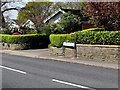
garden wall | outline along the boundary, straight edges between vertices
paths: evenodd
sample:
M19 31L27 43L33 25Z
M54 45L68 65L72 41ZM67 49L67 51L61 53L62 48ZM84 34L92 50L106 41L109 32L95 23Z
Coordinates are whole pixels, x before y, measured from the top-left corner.
M116 45L95 45L81 44L77 44L76 47L76 53L75 53L75 50L71 48L65 48L65 50L64 50L61 48L55 48L51 47L50 50L51 54L53 54L59 56L63 56L73 58L75 55L76 54L78 54L75 56L78 56L75 58L82 58L96 60L104 61L117 62L119 60L120 50L120 46Z
M29 49L30 47L30 45L24 44L9 44L9 48L6 42L4 47L3 45L2 48L2 49L13 50L20 50Z
M79 44L75 45L77 46L77 57L80 58L78 57L83 57L89 59L97 60L108 61L113 61L117 62L119 58L120 50L120 46L116 45L88 45Z

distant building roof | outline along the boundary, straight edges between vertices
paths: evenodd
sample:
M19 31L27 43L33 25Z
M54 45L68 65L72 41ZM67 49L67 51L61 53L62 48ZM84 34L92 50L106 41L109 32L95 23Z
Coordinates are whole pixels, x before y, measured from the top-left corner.
M20 26L27 20L12 20L14 21Z
M52 14L47 18L43 21L45 23L55 16L56 15L61 12L61 13L65 13L70 12L75 15L78 15L81 19L83 21L87 21L87 18L85 16L84 18L81 12L81 10L69 9L64 9L60 8L59 10Z

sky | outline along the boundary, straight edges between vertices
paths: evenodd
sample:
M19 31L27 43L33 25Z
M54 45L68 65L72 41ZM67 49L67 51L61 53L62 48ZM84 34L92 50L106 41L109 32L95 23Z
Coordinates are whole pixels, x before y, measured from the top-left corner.
M9 16L9 18L14 19L18 18L17 17L18 11L16 10L11 10L9 11L4 13L4 16ZM17 7L21 7L25 6L27 2L21 3L21 4L17 2L13 3L7 4L7 7L10 7L8 8L16 6Z
M13 4L8 5L8 7L12 7L10 5L12 5L14 7L15 6L24 7L28 2L33 1L35 0L7 0L7 1L16 1L17 2L11 3ZM8 16L9 16L10 19L17 19L17 17L18 11L14 10L10 10L12 11L7 12L3 15ZM19 4L17 1L19 1L21 1L22 4ZM4 0L1 1L6 1Z

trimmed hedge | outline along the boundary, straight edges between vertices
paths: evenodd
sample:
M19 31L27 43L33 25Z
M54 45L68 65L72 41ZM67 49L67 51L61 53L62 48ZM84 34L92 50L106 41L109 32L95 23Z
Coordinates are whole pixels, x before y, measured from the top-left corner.
M51 34L50 37L50 42L51 42L50 46L61 47L63 43L66 39L67 34Z
M13 44L26 44L30 46L32 48L37 48L42 45L43 46L47 46L48 45L50 41L49 40L49 36L45 35L37 34L33 34L19 35L9 35L4 34L0 35L2 37L2 41L6 43Z
M50 39L51 43L52 46L61 47L63 42L74 42L78 44L93 44L108 45L120 45L120 31L83 31L85 32L81 31L77 31L79 32L75 32L70 34L65 34L67 35L63 34L62 35L60 34L50 35Z
M78 43L85 44L93 44L108 45L120 45L120 31L90 31L86 32L77 32L76 35L77 33L77 38L76 43L77 43L80 44Z
M105 29L103 28L90 28L88 29L83 30L80 32L89 31L105 31Z

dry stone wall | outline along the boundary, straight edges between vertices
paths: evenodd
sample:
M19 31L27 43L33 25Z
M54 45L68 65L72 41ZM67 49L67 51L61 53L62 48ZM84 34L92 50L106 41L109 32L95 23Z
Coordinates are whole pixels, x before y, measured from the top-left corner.
M120 46L116 45L93 45L81 44L77 44L76 47L76 53L75 50L71 48L67 48L63 49L64 48L51 47L50 50L51 54L53 54L59 56L69 57L72 58L76 56L76 58L83 58L93 60L107 61L114 62L118 62L118 61L120 58Z

